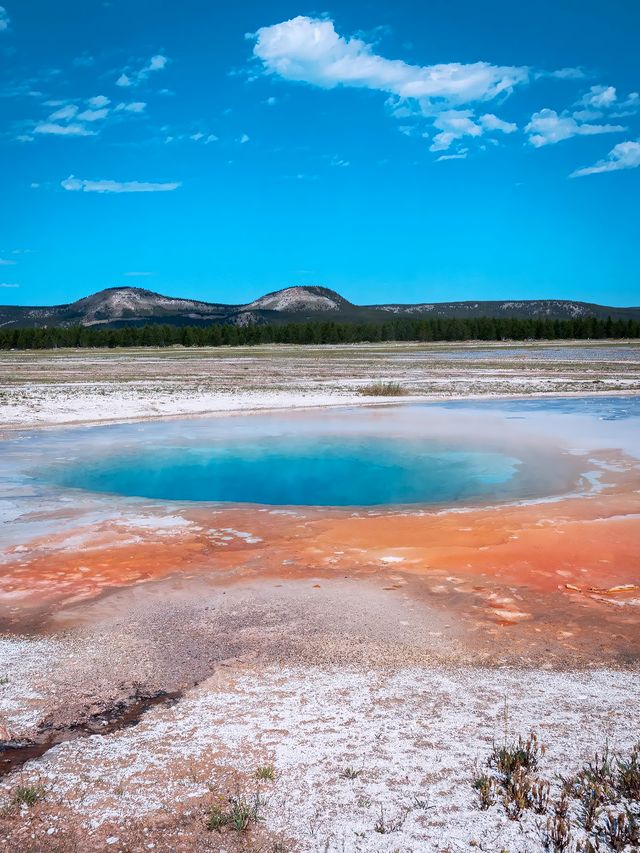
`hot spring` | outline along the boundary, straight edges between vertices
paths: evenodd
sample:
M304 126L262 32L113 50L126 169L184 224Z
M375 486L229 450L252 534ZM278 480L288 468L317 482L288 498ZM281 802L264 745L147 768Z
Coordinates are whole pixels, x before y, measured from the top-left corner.
M54 453L46 452L50 461L38 470L36 480L65 489L142 499L278 506L361 507L474 504L537 498L568 491L577 481L576 460L559 448L516 427L515 422L466 412L457 417L443 407L398 406L376 411L363 409L334 412L307 412L249 415L96 427L59 433Z

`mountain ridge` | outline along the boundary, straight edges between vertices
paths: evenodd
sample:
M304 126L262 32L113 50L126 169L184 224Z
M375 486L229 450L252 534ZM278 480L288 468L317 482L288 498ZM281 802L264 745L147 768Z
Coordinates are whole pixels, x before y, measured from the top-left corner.
M68 326L76 325L112 328L159 323L174 325L208 325L212 323L243 325L258 323L301 322L324 319L340 322L385 322L395 318L508 317L527 319L571 319L583 317L622 319L640 319L640 307L614 307L572 300L510 300L404 303L386 303L371 305L355 305L330 288L312 285L295 285L268 293L248 303L230 304L166 296L144 288L126 286L107 288L70 303L50 306L0 306L0 328L16 328Z

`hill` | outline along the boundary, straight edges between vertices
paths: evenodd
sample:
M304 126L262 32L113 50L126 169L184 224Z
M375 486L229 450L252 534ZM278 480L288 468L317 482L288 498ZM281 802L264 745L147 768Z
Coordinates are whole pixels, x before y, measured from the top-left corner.
M320 286L294 286L266 294L249 303L236 305L168 297L146 289L131 287L119 287L106 289L68 304L52 306L0 306L0 328L62 327L75 325L114 328L160 323L179 326L192 325L229 324L243 326L255 324L301 322L328 319L338 322L382 322L392 317L421 318L444 318L503 317L527 319L572 319L590 317L620 319L640 319L640 307L619 308L566 300L501 301L477 301L406 304L396 303L362 306L351 303L335 291Z

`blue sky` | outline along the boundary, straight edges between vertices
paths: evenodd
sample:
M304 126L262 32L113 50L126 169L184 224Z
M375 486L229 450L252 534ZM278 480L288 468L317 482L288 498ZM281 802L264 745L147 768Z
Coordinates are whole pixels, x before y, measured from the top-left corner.
M342 2L317 6L303 2L182 0L178 5L129 0L0 0L0 304L64 303L105 287L131 285L212 301L241 302L291 284L325 284L358 303L507 298L572 298L618 305L639 304L640 78L637 49L640 32L640 4L628 0L541 0L535 4L469 0Z

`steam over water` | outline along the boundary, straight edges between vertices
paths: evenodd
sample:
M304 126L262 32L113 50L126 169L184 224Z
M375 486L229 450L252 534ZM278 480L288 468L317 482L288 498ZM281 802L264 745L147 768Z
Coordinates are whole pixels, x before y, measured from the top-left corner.
M452 506L532 499L562 494L585 485L581 478L591 467L579 447L602 446L600 434L595 445L589 432L601 433L604 418L616 421L625 432L635 419L637 404L633 398L601 400L571 400L413 405L204 418L62 430L43 440L44 464L34 473L36 482L86 495L98 494L161 500L293 506Z

